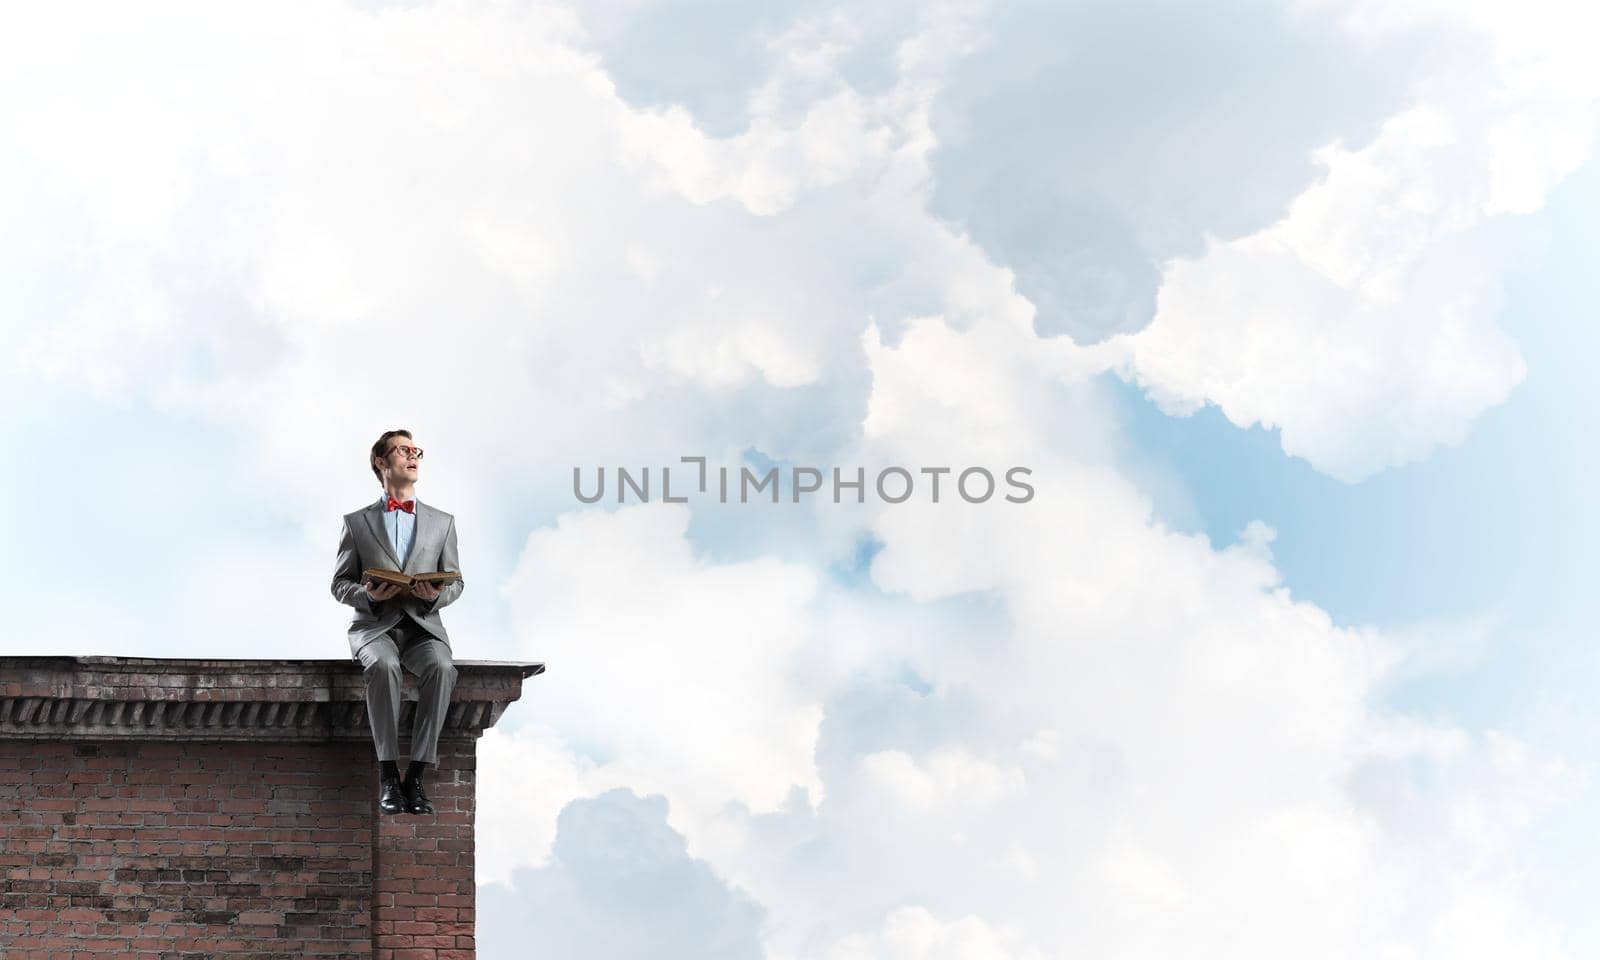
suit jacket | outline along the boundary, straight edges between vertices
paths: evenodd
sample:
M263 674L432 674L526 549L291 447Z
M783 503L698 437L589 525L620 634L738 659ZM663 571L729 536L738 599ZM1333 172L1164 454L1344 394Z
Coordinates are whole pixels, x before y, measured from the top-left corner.
M386 633L407 616L448 646L449 638L438 611L458 599L464 589L464 580L448 582L432 604L403 592L387 601L373 602L365 591L362 570L372 567L401 570L405 573L460 570L453 515L416 501L416 534L403 569L394 553L385 525L383 507L378 502L344 516L331 590L336 600L355 608L348 636L352 658L358 661L361 647Z

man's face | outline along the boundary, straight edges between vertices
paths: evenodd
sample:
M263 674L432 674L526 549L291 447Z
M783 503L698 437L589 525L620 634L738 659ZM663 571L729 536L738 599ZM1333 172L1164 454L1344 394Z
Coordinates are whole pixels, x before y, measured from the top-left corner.
M419 477L420 458L415 455L420 448L413 439L401 435L390 439L389 450L384 459L386 476L395 479L403 479L414 483Z

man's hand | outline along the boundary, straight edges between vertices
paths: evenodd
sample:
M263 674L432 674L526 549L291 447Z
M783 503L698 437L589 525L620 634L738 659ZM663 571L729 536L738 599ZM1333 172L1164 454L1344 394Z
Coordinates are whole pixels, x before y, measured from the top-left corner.
M442 592L442 588L424 581L419 581L411 587L411 592L413 596L430 603L436 599Z
M376 586L372 580L367 580L363 585L368 597L374 602L381 602L392 598L400 592L401 588L398 584L386 583Z

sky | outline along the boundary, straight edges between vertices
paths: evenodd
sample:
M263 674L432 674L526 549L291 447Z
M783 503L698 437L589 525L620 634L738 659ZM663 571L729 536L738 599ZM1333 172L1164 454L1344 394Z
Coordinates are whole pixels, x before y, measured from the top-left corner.
M1061 3L604 0L588 3L30 5L5 9L0 48L0 423L12 603L5 653L340 659L349 612L328 594L339 517L379 495L364 456L379 432L404 425L428 452L416 496L456 515L466 592L446 613L456 659L545 662L478 748L477 940L480 957L703 958L946 960L1187 957L1568 958L1600 953L1589 893L1599 828L1592 488L1600 167L1594 156L1600 77L1570 6L1552 3ZM677 494L686 456L753 471L1027 467L1032 499L867 501L581 503L573 470L672 468Z

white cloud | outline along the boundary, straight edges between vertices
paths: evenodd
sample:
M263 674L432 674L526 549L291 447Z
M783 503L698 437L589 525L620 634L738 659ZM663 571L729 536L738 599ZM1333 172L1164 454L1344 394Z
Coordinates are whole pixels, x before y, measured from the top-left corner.
M807 568L765 560L709 565L696 560L684 538L689 509L678 505L652 504L563 514L554 529L533 532L505 588L523 651L555 665L539 682L538 695L522 708L528 719L545 721L611 758L612 775L640 789L665 792L701 815L734 798L757 809L776 809L794 783L819 790L811 762L821 708L791 677L808 631L807 607L816 589L816 575Z
M935 751L922 762L901 750L881 750L864 755L860 760L862 778L886 795L887 807L926 811L941 805L952 804L976 810L990 805L1009 794L1023 792L1025 781L1019 769L1005 769L959 748L944 748Z
M606 788L585 782L594 770L593 762L574 753L555 730L536 724L523 723L510 730L507 723L484 732L477 745L475 830L489 841L478 845L475 861L476 882L512 885L514 871L520 867L543 867L548 863L556 836L560 811L574 799L597 795ZM541 693L535 681L525 684L524 697L534 697Z
M852 455L901 462L921 447L984 451L996 436L1010 438L1013 454L1034 464L1041 497L1027 506L996 509L959 503L877 508L871 525L883 545L871 568L877 585L927 604L982 590L1003 604L1010 626L966 645L947 643L927 651L918 668L931 690L920 697L882 694L880 709L852 707L848 686L830 699L817 754L827 796L796 842L793 815L729 816L725 834L744 841L704 852L717 867L799 927L771 941L777 955L795 955L842 921L803 893L824 888L851 904L838 951L871 950L873 920L908 895L972 912L989 925L1009 925L1052 955L1091 955L1368 956L1429 955L1471 934L1459 902L1475 902L1487 882L1500 893L1501 940L1536 952L1549 948L1549 927L1519 895L1518 837L1539 813L1573 794L1574 773L1497 733L1479 737L1441 721L1430 735L1413 739L1414 720L1377 711L1371 703L1404 652L1376 630L1337 627L1323 611L1289 596L1272 564L1270 528L1252 523L1239 543L1220 550L1163 529L1126 480L1061 459L1048 438L1012 434L1025 393L919 421L915 430L868 433ZM909 374L961 355L985 382L1023 383L1035 357L1029 336L926 322L913 326L896 348L872 347L875 405L931 410L942 381ZM892 713L906 718L877 731L861 724Z
M938 87L929 122L938 147L932 153L932 208L971 235L994 260L1013 271L1018 289L1038 310L1032 322L1040 332L1089 342L1142 328L1151 321L1163 263L1202 251L1206 237L1237 238L1269 225L1316 175L1310 152L1334 139L1361 144L1407 97L1408 80L1455 52L1450 35L1426 23L1363 37L1339 28L1343 13L1309 5L1159 2L1154 4L998 4L986 10L974 48Z
M622 788L572 802L561 811L551 859L539 868L518 870L514 889L493 883L479 888L475 946L485 956L517 956L533 943L549 955L624 960L645 956L691 956L717 960L753 960L760 957L761 907L686 851L683 837L665 823L666 804L661 796L640 796Z
M665 368L685 378L700 380L713 388L745 383L754 371L775 387L783 388L800 386L816 382L821 374L818 365L805 346L788 340L783 331L784 324L774 316L720 316L696 327L680 326L659 337L648 338L640 344L641 359L647 368Z
M1416 103L1389 119L1371 145L1355 147L1336 142L1318 153L1325 175L1296 198L1283 220L1239 239L1213 238L1202 256L1176 258L1164 268L1155 321L1108 345L1106 356L1171 414L1185 415L1213 403L1236 425L1279 428L1284 450L1343 480L1358 481L1386 467L1422 460L1438 445L1460 443L1477 414L1504 401L1527 372L1518 348L1497 324L1502 279L1526 254L1527 242L1516 216L1539 210L1548 192L1587 156L1600 104L1600 77L1586 51L1571 44L1570 7L1536 5L1515 12L1469 11L1466 20L1488 52L1459 58L1417 84ZM1436 12L1405 14L1374 8L1353 12L1349 28L1371 39L1437 16Z
M778 213L792 204L801 189L827 186L844 180L864 164L882 157L889 143L890 129L870 123L860 98L852 92L844 92L812 106L801 123L787 128L768 118L759 118L747 132L726 140L709 140L695 127L689 113L675 107L660 114L628 114L619 132L627 155L636 162L645 158L655 161L670 186L697 204L732 196L756 215Z
M869 934L854 934L834 946L826 953L827 960L1041 960L1046 955L1033 948L1018 943L1016 935L992 927L979 917L969 915L945 922L921 906L904 906L889 912L878 929Z

